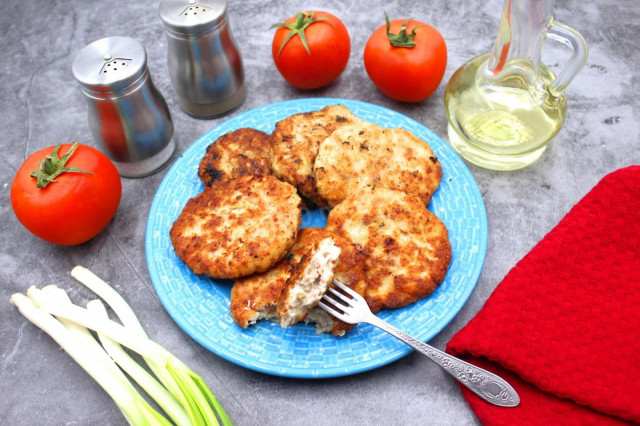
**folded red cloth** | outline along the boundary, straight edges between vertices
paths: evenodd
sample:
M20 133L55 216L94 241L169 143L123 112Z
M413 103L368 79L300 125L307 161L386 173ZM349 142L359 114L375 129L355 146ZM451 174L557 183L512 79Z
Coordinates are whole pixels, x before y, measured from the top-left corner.
M601 180L505 277L478 313L447 345L447 351L504 377L520 394L521 404L514 408L502 408L490 405L462 387L464 395L481 422L488 425L597 424L640 423L640 254L640 166L631 166L612 173Z

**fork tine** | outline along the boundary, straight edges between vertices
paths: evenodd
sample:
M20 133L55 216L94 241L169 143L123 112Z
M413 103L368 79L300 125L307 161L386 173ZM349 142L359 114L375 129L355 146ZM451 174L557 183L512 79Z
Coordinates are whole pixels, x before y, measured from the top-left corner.
M352 289L341 282L335 279L334 278L333 283L335 285L342 290L347 294L353 298L360 295L353 290Z
M352 298L346 296L333 288L329 288L328 291L329 292L345 304L349 306L353 306L356 301ZM327 296L326 292L324 296Z
M334 279L333 282L334 285L343 291L346 295L351 297L354 301L355 304L357 302L362 303L366 303L364 297L351 288L339 281Z
M319 303L318 301L318 306L325 310L327 312L331 315L346 322L345 318L349 317L344 314L344 313L339 311L328 305L322 301L320 301ZM329 298L325 297L322 299L327 301L332 300ZM331 302L335 303L335 300Z

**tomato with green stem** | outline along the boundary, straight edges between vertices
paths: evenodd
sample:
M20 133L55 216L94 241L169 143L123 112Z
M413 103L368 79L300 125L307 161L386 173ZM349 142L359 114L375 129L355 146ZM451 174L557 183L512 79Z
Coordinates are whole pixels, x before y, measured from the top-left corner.
M17 218L24 227L39 238L57 245L74 245L83 243L94 237L104 229L116 213L121 198L122 188L120 177L114 164L101 152L90 146L74 143L49 147L36 152L29 156L18 169L11 186L11 204Z
M349 59L351 46L347 28L341 20L332 14L321 11L300 12L282 22L275 24L270 28L277 28L272 41L272 56L277 69L288 83L299 89L315 89L326 86L339 77L346 67Z
M371 35L367 42L364 52L364 62L367 74L380 91L393 99L404 102L417 102L427 99L438 87L444 75L447 62L447 48L443 37L435 28L425 23L411 19L390 21L385 13L385 24L376 29Z

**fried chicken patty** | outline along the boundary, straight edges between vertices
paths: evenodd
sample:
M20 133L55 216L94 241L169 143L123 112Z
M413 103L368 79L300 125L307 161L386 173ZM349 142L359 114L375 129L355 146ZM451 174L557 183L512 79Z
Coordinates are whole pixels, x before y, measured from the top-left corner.
M318 195L327 201L330 206L335 206L360 187L369 185L382 186L411 193L419 197L425 205L429 204L431 197L438 187L442 177L442 169L438 160L428 145L408 131L400 128L386 129L375 124L362 121L358 123L340 127L320 143L313 169Z
M295 186L303 196L318 206L326 206L325 202L317 193L313 169L319 144L336 129L343 126L360 120L342 105L332 105L317 111L295 114L276 123L275 129L272 134L271 167L277 177Z
M271 139L269 134L252 128L241 128L222 135L213 143L208 146L199 166L198 175L205 186L210 186L217 181L248 175L268 175L272 174L270 162Z
M446 227L435 215L428 211L421 199L413 195L400 191L382 187L364 187L351 194L329 213L326 230L343 236L358 246L362 247L366 255L366 270L367 286L365 297L373 313L385 308L396 308L410 304L432 293L445 277L451 258L451 248Z
M230 313L236 324L245 329L260 320L278 321L277 307L280 296L291 272L293 255L290 253L273 267L265 272L238 279L234 283L230 293Z
M295 267L300 263L302 258L312 252L321 240L331 237L340 251L338 262L333 269L334 277L363 296L366 290L366 284L364 270L364 253L353 244L345 238L328 232L322 228L302 228L299 232L295 243L288 254L274 267L263 273L236 280L231 291L231 314L234 320L240 327L245 328L261 319L278 321L277 308L280 297ZM316 323L316 332L321 333L332 332L337 335L342 335L353 327L328 315L325 311L317 307L310 310L304 321Z
M282 291L285 287L293 269L305 255L314 249L317 244L317 240L310 240L306 237L307 233L307 227L299 230L296 240L287 255L270 269L264 272L236 280L232 288L230 296L230 306L231 316L240 327L245 328L261 319L278 321L277 308Z
M286 254L295 241L301 221L301 200L294 187L271 176L243 176L223 181L211 187L206 187L203 192L190 199L170 229L170 237L178 257L196 274L203 274L216 278L236 278L268 270Z

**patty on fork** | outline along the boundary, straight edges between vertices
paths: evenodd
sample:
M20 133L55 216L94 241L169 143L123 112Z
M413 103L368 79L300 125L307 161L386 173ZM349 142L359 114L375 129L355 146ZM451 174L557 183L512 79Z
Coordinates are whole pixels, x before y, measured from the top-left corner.
M300 262L294 267L285 287L282 292L278 304L277 311L280 325L284 328L304 320L312 309L316 307L318 303L332 283L334 276L334 269L342 250L335 245L334 241L330 236L318 242L310 252L304 255Z
M231 291L231 315L239 326L245 328L259 320L279 321L277 307L283 291L294 270L304 257L309 255L323 239L332 238L336 246L340 248L340 255L338 261L333 270L335 278L364 296L366 289L364 266L365 257L362 251L344 237L328 232L322 228L313 227L300 229L295 243L291 250L277 265L265 272L236 280ZM316 332L321 333L331 332L337 335L342 335L354 326L333 318L320 308L314 307L308 314L304 321L316 324Z
M447 229L443 222L426 208L422 200L415 196L401 191L380 187L363 187L349 196L329 213L326 229L346 238L358 246L366 253L366 275L367 285L365 298L373 312L388 308L396 308L408 305L431 294L445 277L452 255Z

